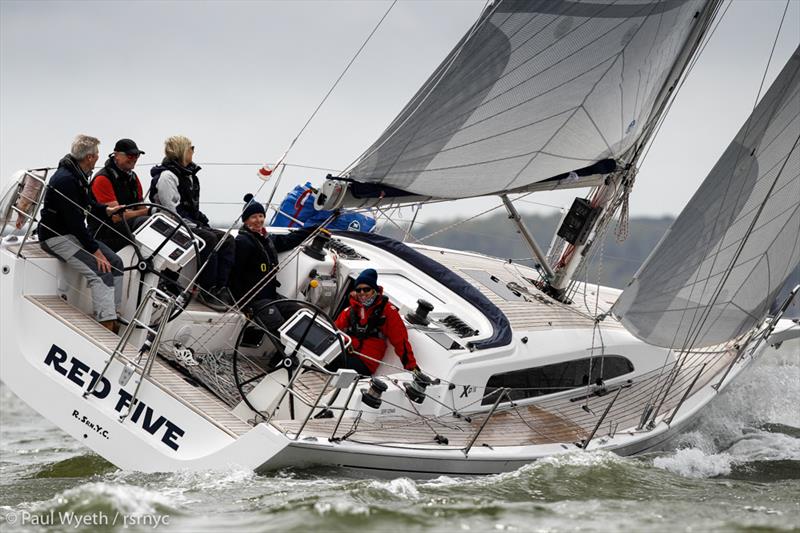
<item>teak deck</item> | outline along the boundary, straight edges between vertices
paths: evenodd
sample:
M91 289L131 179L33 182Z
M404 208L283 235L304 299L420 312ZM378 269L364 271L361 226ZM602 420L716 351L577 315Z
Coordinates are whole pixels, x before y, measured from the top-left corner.
M237 437L249 431L252 427L231 413L230 408L205 388L189 383L180 372L157 357L153 364L150 375L147 379L231 435ZM119 340L119 337L79 310L57 296L27 296L26 298L58 319L111 355ZM122 354L128 357L136 357L138 352L128 346Z
M513 446L579 443L590 435L601 415L614 398L618 389L614 388L602 396L589 396L588 402L583 389L576 390L572 394L533 403L529 401L506 402L502 403L480 433L473 446ZM443 416L412 419L383 419L379 422L361 419L355 427L353 417L346 417L333 436L336 419L311 419L303 429L302 436L322 438L341 437L355 429L347 438L355 442L407 446L436 446L436 434L447 438L449 447L463 448L471 441L486 417L486 413L471 414L469 423L462 417L456 417L449 413ZM647 403L658 403L662 389L672 378L671 366L641 377L624 386L594 438L618 431L632 431L639 423ZM694 391L720 378L721 373L736 355L732 342L724 349L696 351L688 356L661 408L660 414L668 414L679 404L686 389L702 369L702 373L694 387ZM302 426L300 421L274 420L271 424L292 436Z

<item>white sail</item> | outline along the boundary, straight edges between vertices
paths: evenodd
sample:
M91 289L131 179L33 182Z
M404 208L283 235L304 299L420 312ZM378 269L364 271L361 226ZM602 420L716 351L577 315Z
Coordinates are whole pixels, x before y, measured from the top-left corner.
M649 259L616 303L614 309L629 330L645 342L662 346L690 348L721 343L744 333L764 317L781 288L800 262L800 80L800 52L798 48L730 145Z
M388 186L414 195L441 198L458 198L542 188L541 181L553 188L582 186L613 170L617 161L622 160L652 124L670 86L677 81L702 29L719 2L702 0L545 0L541 1L499 1L491 5L378 140L365 153L347 176L357 183L376 185L374 195L381 195Z

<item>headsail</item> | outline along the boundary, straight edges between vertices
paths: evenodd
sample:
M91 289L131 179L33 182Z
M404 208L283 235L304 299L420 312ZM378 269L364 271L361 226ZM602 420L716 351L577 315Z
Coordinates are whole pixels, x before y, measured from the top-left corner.
M410 195L439 198L457 198L537 189L585 186L597 183L597 175L610 173L653 122L668 90L680 75L700 32L719 2L715 0L553 0L525 1L497 0L485 12L381 136L364 154L347 176L359 184L378 185L373 194Z
M745 332L765 316L781 288L800 262L800 52L798 48L706 179L648 260L616 303L614 309L629 330L648 343L685 349L724 342Z

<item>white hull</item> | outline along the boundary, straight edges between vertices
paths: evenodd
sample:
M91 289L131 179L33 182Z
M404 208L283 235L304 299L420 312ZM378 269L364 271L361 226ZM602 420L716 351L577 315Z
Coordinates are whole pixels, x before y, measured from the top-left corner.
M115 358L93 396L82 397L100 373L113 350L117 337L58 297L66 271L57 260L36 254L32 242L28 259L15 257L15 248L4 245L0 251L3 273L0 277L0 377L22 399L50 421L120 468L147 472L214 469L234 466L257 470L271 470L291 466L327 465L387 475L489 474L509 471L543 457L580 450L573 440L537 442L536 426L516 444L508 434L518 431L519 423L494 415L471 448L464 444L490 406L473 406L472 423L450 417L447 409L428 403L424 411L442 433L450 430L449 444L410 442L387 430L382 442L370 442L359 437L333 442L326 438L333 420L311 420L296 440L296 433L301 415L254 424L233 414L234 409L203 388L192 385L160 358L138 392L138 402L124 421L120 420L140 376L139 372L123 387L117 382L125 364ZM636 431L630 414L610 414L618 422L613 431L603 425L588 445L588 450L605 449L629 456L658 446L692 423L700 411L718 392L714 387L732 359L727 355L681 404L677 395L656 419L654 427ZM451 368L458 369L462 361L527 357L526 347L534 344L542 354L549 349L556 353L582 334L576 327L553 331L546 327L514 332L513 346L455 354L425 353L428 346L417 331L412 332L421 366L436 376L445 373L441 357L460 360ZM614 394L594 398L585 422L564 420L548 412L554 428L563 427L584 436ZM619 328L612 327L605 333L608 341L652 351ZM768 345L762 341L755 352L739 358L726 377L720 391ZM546 401L531 399L517 402L523 414L551 410ZM382 253L363 245L375 267L384 267ZM346 417L335 436L340 437L352 426L352 417ZM457 395L451 390L450 396L443 392L440 399L457 405ZM473 323L472 312L465 308L458 312ZM623 395L635 390L637 377ZM380 427L380 417L370 423ZM395 272L404 268L395 261ZM635 405L636 417L642 410Z

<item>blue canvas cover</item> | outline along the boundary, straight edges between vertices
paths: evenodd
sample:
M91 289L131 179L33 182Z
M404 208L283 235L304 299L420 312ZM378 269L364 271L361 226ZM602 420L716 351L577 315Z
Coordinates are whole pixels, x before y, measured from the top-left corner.
M311 226L323 223L332 215L333 211L316 211L313 206L314 202L313 189L310 182L306 182L305 185L297 185L293 190L289 192L280 205L280 212L275 215L270 225L276 227L296 227L300 225L286 215L298 220L305 226ZM373 230L376 222L374 218L365 214L348 212L343 211L331 222L326 227L332 230L369 232Z

